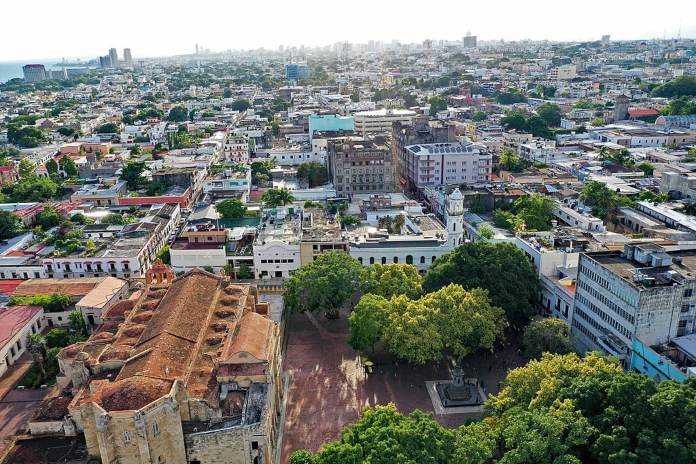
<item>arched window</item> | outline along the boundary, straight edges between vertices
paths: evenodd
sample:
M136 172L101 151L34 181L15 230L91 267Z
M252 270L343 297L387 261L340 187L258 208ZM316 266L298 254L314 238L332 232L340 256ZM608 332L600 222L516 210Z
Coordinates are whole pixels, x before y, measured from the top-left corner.
M358 260L361 265L363 264L363 259L362 257L358 257Z
M421 256L420 258L420 262L421 264L425 264L426 260L426 257L425 256Z
M411 255L407 255L406 258L406 263L409 264L413 264L413 256Z
M370 264L373 265L375 260L374 257L370 257Z
M386 257L382 257L382 263L383 265L387 263L387 259Z
M436 260L436 256L432 256L432 258L431 262L435 263L433 262Z
M398 263L399 261L398 257L396 255L393 259L394 264L395 263Z

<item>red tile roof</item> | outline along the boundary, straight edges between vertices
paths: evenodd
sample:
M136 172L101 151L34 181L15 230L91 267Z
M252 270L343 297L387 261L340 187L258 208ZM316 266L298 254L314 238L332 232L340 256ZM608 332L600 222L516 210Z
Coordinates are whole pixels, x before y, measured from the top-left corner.
M0 348L5 346L17 333L21 331L32 318L42 311L41 306L23 305L16 305L0 310Z
M659 114L658 110L652 109L629 109L628 112L630 117L639 117L658 116Z

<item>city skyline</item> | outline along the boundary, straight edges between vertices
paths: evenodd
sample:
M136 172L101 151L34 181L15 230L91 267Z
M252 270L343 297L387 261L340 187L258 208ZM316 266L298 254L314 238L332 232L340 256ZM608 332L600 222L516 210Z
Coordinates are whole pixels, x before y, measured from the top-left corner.
M127 43L135 51L136 58L192 54L196 43L215 51L235 50L276 49L280 46L323 46L342 41L365 43L369 41L416 43L426 39L443 40L460 40L469 30L481 40L525 40L580 41L597 40L606 33L618 40L688 37L696 36L696 9L695 2L676 0L668 2L670 8L656 9L645 1L609 3L591 0L572 11L572 16L560 12L554 2L543 0L527 3L504 1L500 8L490 9L486 4L463 4L447 2L437 10L422 11L422 5L412 1L404 1L397 10L390 5L370 3L365 0L355 0L350 7L337 12L320 9L321 4L313 0L290 4L272 0L267 2L275 15L263 17L263 22L245 20L261 14L255 4L228 5L202 0L193 8L162 8L162 2L136 3L130 0L123 1L123 8L109 12L109 18L123 30L117 39L107 34L90 36L86 41L83 28L67 28L59 35L47 36L58 21L87 22L93 13L92 4L79 0L68 11L50 2L38 2L41 14L36 14L37 4L11 4L5 7L7 17L32 17L34 34L27 36L20 21L10 21L6 28L6 36L23 36L24 40L16 42L0 51L0 62L37 59L41 57L96 57L112 47L120 48ZM145 26L138 18L158 18ZM412 13L416 10L420 21L414 22ZM672 13L676 7L680 13L677 17Z

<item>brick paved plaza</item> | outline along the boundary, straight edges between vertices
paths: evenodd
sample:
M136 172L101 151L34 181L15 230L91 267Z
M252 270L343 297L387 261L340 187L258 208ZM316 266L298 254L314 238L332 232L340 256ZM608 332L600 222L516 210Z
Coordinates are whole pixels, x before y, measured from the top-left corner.
M295 449L305 448L315 451L325 442L338 439L344 426L357 420L363 407L394 402L399 410L406 413L417 409L434 412L424 381L450 378L446 362L415 367L404 363L397 363L392 357L384 355L371 358L376 364L373 373L366 376L358 361L358 354L347 345L349 323L344 313L339 320L328 320L318 313L292 315L288 324L288 344L285 359L285 371L289 377L289 384L282 447L282 463L287 462L288 455ZM494 354L480 353L467 358L464 367L466 376L483 379L489 392L496 393L498 381L503 378L508 368L524 363L513 348L506 348ZM434 416L444 425L453 427L461 424L468 418L464 415L452 415Z

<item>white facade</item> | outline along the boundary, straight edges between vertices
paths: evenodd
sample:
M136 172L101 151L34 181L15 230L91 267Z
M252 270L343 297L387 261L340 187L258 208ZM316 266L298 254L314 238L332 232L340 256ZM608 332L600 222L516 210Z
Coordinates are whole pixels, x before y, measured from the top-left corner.
M363 137L370 134L391 133L393 122L400 122L404 125L411 125L413 119L416 115L415 111L403 110L382 109L384 110L364 111L357 112L353 115L354 119L355 132Z
M4 328L8 333L8 337L0 349L0 377L26 352L27 339L30 334L40 333L44 327L42 320L44 315L43 308L24 323L22 327L17 330L12 330L8 327ZM2 308L0 311L13 311L13 309Z
M482 152L482 146L469 142L423 144L407 146L405 154L406 174L412 183L418 188L437 186L466 184L470 185L485 184L490 182L492 166L492 155Z
M253 249L253 257L255 278L259 279L282 278L286 278L290 277L291 272L300 268L301 264L300 253L300 243L289 243L279 240L270 240L263 243L255 243Z
M585 214L563 205L557 203L553 211L554 216L570 226L580 228L580 229L592 232L605 232L606 228L602 220L589 214Z
M205 268L210 266L217 273L223 270L227 262L227 258L224 244L219 244L219 246L202 249L198 248L189 249L185 249L170 248L171 267L174 272L185 272L193 269L197 267Z

